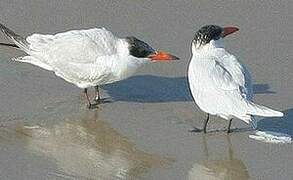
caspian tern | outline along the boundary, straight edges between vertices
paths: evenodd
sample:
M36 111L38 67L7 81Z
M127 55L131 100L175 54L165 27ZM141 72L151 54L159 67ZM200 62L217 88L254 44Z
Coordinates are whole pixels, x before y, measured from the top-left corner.
M209 115L215 115L220 117L229 121L227 132L229 133L231 124L233 118L237 118L249 124L254 128L256 128L257 123L253 116L276 117L282 117L284 113L259 105L253 103L253 93L251 77L245 66L238 61L237 58L225 50L223 43L223 38L239 30L235 27L225 27L223 28L216 25L207 25L197 31L192 42L192 57L189 64L188 71L188 78L190 90L194 100L201 110L207 113L207 118L204 123L203 132L206 133L206 129L209 119Z
M88 107L92 107L87 91L88 87L95 87L96 97L95 99L97 103L101 100L100 97L98 86L122 80L127 78L134 74L138 68L147 63L159 61L167 61L179 59L177 57L162 51L156 51L148 44L134 37L118 38L109 31L104 28L95 28L84 30L73 30L53 35L33 34L25 38L18 35L0 23L0 28L7 37L14 42L14 44L0 43L0 45L4 45L18 48L29 55L15 58L16 61L28 63L35 65L47 70L52 71L58 76L71 83L83 89L88 102Z

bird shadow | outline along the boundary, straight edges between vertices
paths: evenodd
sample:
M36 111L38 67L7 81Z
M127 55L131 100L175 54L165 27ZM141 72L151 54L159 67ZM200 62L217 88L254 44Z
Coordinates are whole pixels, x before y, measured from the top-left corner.
M126 101L131 102L150 103L171 102L175 102L192 101L189 91L189 89L186 77L165 77L149 75L140 75L138 76L131 77L125 80L103 86L102 89L106 90L111 97L114 101Z
M267 84L253 84L253 92L256 94L274 94L277 92L269 90L270 88L271 87Z
M265 131L271 131L286 134L293 136L293 108L292 108L285 111L283 111L284 115L284 117L279 118L267 117L269 118L264 118L258 121L258 130Z
M132 102L149 103L172 102L180 102L193 101L193 100L190 94L189 89L187 78L186 76L178 77L166 77L150 75L138 75L124 80L103 86L102 89L106 90L107 92L114 101L125 101ZM270 88L268 84L253 84L254 94L268 94L275 93L274 91L270 91L269 88Z

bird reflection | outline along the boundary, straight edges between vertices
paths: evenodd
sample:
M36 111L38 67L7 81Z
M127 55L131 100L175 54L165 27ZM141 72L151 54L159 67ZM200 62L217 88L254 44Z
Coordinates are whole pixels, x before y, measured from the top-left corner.
M221 153L220 159L216 158L212 154L216 152L218 154L221 149L222 148L213 149L214 152L209 151L208 147L208 143L204 134L203 137L204 155L205 159L201 162L194 163L188 174L189 180L237 180L246 180L250 177L249 176L247 169L245 165L241 160L234 158L233 154L233 150L230 138L227 134L226 136L226 140L228 145L228 157L225 157L224 153Z
M52 125L48 124L44 126L24 126L19 128L18 132L26 135L27 143L28 148L34 152L40 153L55 161L59 169L58 172L50 172L49 175L82 179L86 178L93 179L135 179L153 167L159 167L168 162L168 160L157 155L149 154L139 150L125 137L120 134L107 123L100 120L97 116L97 111L93 112L86 112L86 115L70 118Z

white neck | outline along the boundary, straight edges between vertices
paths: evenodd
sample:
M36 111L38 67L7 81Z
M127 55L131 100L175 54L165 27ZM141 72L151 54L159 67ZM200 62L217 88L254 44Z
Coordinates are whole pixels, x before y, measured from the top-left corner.
M224 48L224 43L222 38L218 39L220 40L212 40L208 43L204 45L199 46L196 44L192 43L192 54L205 53L208 51L210 51L217 48Z
M126 78L130 76L136 72L138 68L142 67L143 65L152 62L147 58L137 58L129 54L129 50L128 47L129 45L125 39L119 39L117 43L117 51L118 59L117 59L114 61L116 69L117 75L121 77L122 78Z

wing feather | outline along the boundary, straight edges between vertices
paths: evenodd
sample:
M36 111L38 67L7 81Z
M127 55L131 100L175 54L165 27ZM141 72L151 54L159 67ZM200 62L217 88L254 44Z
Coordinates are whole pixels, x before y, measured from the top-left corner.
M86 30L72 30L67 32L59 33L55 35L50 35L34 34L26 38L27 42L30 44L30 48L34 55L39 55L42 59L46 56L45 61L49 61L48 63L56 61L76 62L81 63L93 63L101 56L105 56L112 55L117 53L116 43L118 38L117 38L109 31L104 28L93 28Z
M225 55L220 58L214 58L215 62L215 68L213 72L211 74L216 86L224 90L239 90L243 98L247 99L248 100L252 100L253 98L252 82L250 74L246 67L239 62L236 58L235 56L228 54L230 55Z
M240 87L239 86L235 80L233 78L231 74L222 64L217 61L215 61L215 64L213 69L210 73L210 75L216 87L220 88L221 89L227 91L232 90L236 90Z

